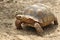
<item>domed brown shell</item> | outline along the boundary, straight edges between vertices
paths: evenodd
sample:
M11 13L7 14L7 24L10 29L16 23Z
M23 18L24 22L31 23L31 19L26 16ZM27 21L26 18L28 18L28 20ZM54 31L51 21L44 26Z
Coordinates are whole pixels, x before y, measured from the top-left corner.
M42 4L38 5L33 5L25 8L24 13L24 15L28 16L26 15L28 15L32 17L39 22L46 25L50 23L50 22L54 20L55 16L54 15L51 11L50 7L49 7L45 5Z

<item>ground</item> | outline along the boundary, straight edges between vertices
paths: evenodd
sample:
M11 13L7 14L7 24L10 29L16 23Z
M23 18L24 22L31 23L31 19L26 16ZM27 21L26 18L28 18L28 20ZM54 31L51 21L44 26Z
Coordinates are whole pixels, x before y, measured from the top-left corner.
M60 40L60 0L0 0L0 40ZM37 35L35 31L29 31L25 30L27 31L23 30L17 30L15 24L14 25L15 21L15 14L22 14L20 12L24 10L25 7L33 4L37 4L35 3L42 3L51 7L52 11L57 18L58 20L59 25L57 26L52 24L48 26L45 28L44 29L44 34L43 32L42 36Z

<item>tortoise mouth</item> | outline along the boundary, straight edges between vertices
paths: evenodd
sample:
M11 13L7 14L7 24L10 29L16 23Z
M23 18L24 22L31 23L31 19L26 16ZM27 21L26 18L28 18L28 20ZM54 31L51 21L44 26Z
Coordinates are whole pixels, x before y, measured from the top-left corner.
M35 21L38 21L38 19L32 16L28 15L17 15L17 18L21 20L31 19Z

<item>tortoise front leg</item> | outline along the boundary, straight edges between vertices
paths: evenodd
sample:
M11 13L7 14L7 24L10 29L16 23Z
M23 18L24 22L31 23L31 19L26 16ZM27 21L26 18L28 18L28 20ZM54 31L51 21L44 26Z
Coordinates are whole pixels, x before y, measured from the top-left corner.
M27 24L23 23L22 22L21 27L25 30L26 30Z
M20 20L16 20L15 23L16 28L18 29L22 29L21 25L21 21Z
M38 34L40 34L44 31L43 30L39 23L35 23L34 26Z

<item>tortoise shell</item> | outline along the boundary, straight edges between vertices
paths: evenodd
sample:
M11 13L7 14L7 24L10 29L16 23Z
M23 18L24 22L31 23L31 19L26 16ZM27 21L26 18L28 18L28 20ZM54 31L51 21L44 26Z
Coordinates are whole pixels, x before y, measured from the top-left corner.
M25 8L24 12L23 16L24 14L24 17L33 19L34 20L42 24L43 25L47 25L55 19L55 17L53 13L51 11L50 7L49 7L45 5L41 5L43 4L39 5L33 5Z

